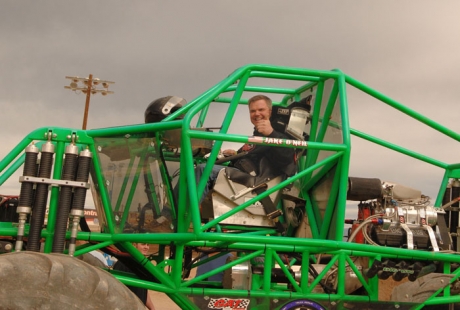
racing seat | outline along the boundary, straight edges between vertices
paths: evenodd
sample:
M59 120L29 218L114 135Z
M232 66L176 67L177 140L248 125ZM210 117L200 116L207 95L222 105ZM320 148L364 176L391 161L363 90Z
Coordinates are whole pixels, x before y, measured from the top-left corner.
M213 191L211 192L213 213L214 218L219 217L237 206L242 204L253 198L264 191L278 184L287 177L283 175L274 176L271 172L268 163L264 160L260 163L265 174L258 176L253 176L238 169L230 167L226 167L219 172ZM265 199L254 204L224 220L220 223L229 224L253 226L275 227L274 219L281 215L282 211L276 208L280 199L280 190L273 193Z

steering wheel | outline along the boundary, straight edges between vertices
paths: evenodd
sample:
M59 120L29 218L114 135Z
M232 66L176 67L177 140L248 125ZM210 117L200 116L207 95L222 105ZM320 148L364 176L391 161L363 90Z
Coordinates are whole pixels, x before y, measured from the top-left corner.
M219 159L215 161L215 165L218 165L224 163L228 161L232 161L233 160L238 159L247 155L249 153L246 151L244 151L235 155L230 156Z

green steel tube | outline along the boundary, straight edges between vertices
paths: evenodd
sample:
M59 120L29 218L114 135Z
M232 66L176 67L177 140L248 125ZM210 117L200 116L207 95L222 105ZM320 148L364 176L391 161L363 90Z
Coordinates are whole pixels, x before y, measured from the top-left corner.
M51 194L49 200L49 209L46 230L49 233L45 236L45 240L44 253L50 253L52 249L52 245L54 236L54 228L55 230L57 212L59 197L60 188L52 185L51 190ZM56 151L54 157L55 158L52 179L60 179L62 173L63 159L65 148L65 142L56 142Z
M122 218L120 224L120 228L124 228L130 212L132 201L136 191L136 189L139 179L143 166L145 159L146 154L146 150L144 150L139 156L139 161L136 170L136 172L130 185L130 189L128 193L128 196L125 203L125 209L124 209Z
M289 80L304 81L309 82L307 81L316 82L320 80L320 77L316 77L302 74L302 75L287 74L257 71L252 71L250 74L250 78L263 78L274 79Z
M127 171L124 178L118 197L116 203L114 210L114 212L118 212L121 206L121 204L123 200L124 194L127 187L130 176L131 175L134 164L135 158L136 157L132 156L128 165Z
M335 263L338 259L338 256L333 256L330 261L324 268L322 272L320 272L316 279L313 280L308 289L307 292L310 293L312 292L316 285L318 285L321 280L325 277L327 273Z
M268 244L275 246L277 245L284 246L284 248L287 252L294 251L299 246L311 247L313 252L317 248L323 251L327 249L331 250L342 250L359 251L383 255L399 255L401 258L430 260L435 261L460 262L460 256L452 254L437 252L417 251L399 248L383 247L384 246L378 247L372 245L328 240L314 239L292 238L289 239L289 245L286 244L287 238L275 236L252 236L238 235L238 242L244 243L246 242L263 245ZM203 233L196 237L203 240L234 242L232 234L207 233Z
M13 150L8 153L0 162L0 171L2 171L20 154L32 141L29 137L25 137L17 146L13 148ZM0 183L0 184L0 185L4 183Z
M202 101L197 103L197 105L192 107L184 117L184 127L181 142L181 149L183 152L182 157L186 160L181 162L181 166L186 167L186 180L193 180L185 184L182 177L180 187L184 189L187 184L189 192L189 196L191 208L193 227L195 233L199 233L201 223L198 205L198 197L193 193L197 193L196 185L194 181L195 178L193 168L192 170L193 164L192 150L190 138L190 124L193 116L199 112L204 106L208 104L218 95L219 91L223 91L235 81L239 77L243 74L247 76L247 69L240 69L231 74L230 76L211 91L204 96ZM202 178L206 178L209 177L212 162L208 169L208 165L203 172ZM217 157L218 150L213 150L210 157L211 161ZM226 120L227 122L229 117L233 117L233 113L227 113ZM185 200L181 200L179 206L185 205ZM198 193L203 193L204 185L201 190ZM218 144L215 148L221 148ZM225 119L223 126L226 126ZM220 131L226 131L224 128ZM236 110L236 106L232 108Z
M273 267L273 258L274 250L271 248L266 248L265 254L264 265L264 271L271 271ZM264 293L267 294L271 291L271 285L270 287L271 281L271 272L264 272L263 277L263 284L262 288Z
M403 154L407 155L411 157L430 164L444 169L448 169L449 165L445 163L431 158L412 151L394 144L389 142L387 142L372 136L359 131L354 129L350 129L350 133L353 135L374 143Z
M287 269L285 265L279 256L280 255L273 255L273 256L286 277L288 277L287 278L289 282L295 290L295 291L300 292L302 292L302 290L299 286L296 281L292 276L288 269Z
M181 287L186 287L190 286L207 278L211 276L219 273L231 267L235 266L239 264L247 261L254 258L262 255L264 251L260 250L242 257L238 258L230 263L221 266L206 273L196 277L181 284Z
M364 84L353 78L349 76L345 75L346 82L351 85L362 91L383 102L405 114L438 131L457 141L460 141L460 134L449 129L432 120L417 112L384 95L381 93L376 91Z
M344 221L346 210L346 203L348 187L348 179L350 162L351 152L351 147L350 128L348 110L348 103L346 95L346 83L344 74L338 70L341 74L338 78L339 98L340 110L341 110L342 134L343 144L348 146L339 162L338 170L340 171L338 189L339 187L337 206L337 213L335 226L336 230L335 240L342 240L343 236L343 232L345 225Z
M106 218L108 231L112 234L115 233L115 229L113 212L110 208L111 204L106 187L104 182L104 178L101 172L103 170L100 163L98 156L97 157L98 152L95 147L94 143L88 145L89 150L93 155L92 159L92 163L94 166L94 171L96 178L95 182L99 183L99 187L102 204Z
M338 74L337 72L330 71L314 70L302 68L296 68L279 66L275 66L259 64L250 64L240 68L243 70L267 72L286 74L297 75L310 75L315 77L326 78L337 78Z
M189 204L187 200L187 185L188 181L187 178L187 174L184 174L179 178L177 186L179 186L180 192L179 190L178 205L178 212L177 216L178 220L177 227L177 233L183 233L187 231L189 226L190 218L189 208ZM181 156L180 161L180 167L187 167L187 162L189 159L184 156ZM187 140L183 142L180 143L187 143Z
M103 242L94 244L93 245L88 243L78 247L78 248L79 249L74 252L74 256L76 257L81 255L92 251L101 249L105 247L113 245L113 242L111 241L107 241ZM66 254L69 251L65 251Z
M323 142L328 128L329 126L329 122L331 118L339 92L338 81L335 81L334 85L331 91L322 119L321 128L320 126L316 141L318 141Z
M12 176L12 174L16 172L19 167L24 163L25 157L25 153L23 153L14 163L10 165L6 171L0 175L0 186L7 180Z
M345 279L346 267L346 256L343 252L338 255L338 273L337 277L338 283L346 283ZM337 288L337 294L340 295L345 296L345 285L338 285Z
M130 241L136 243L154 243L156 242L168 244L168 241L180 242L184 243L197 240L197 237L192 233L152 233L132 234L121 233L117 234L113 234L112 237L113 242L125 242ZM91 240L95 237L92 235Z
M189 103L183 107L165 118L162 122L170 122L180 115L186 114L191 108L199 102L203 100L203 98L208 98L210 94L214 94L219 87L222 82L220 82L215 85L194 99ZM203 117L205 116L204 114Z
M331 232L331 228L338 230L341 227L339 226L331 224L334 217L334 213L341 209L340 208L341 204L338 200L338 194L340 191L340 178L342 175L340 170L343 165L342 162L343 155L338 161L337 168L335 172L335 176L329 193L329 196L321 227L320 238L324 239L328 239L328 237ZM335 238L335 240L342 241L342 237L339 239ZM345 202L343 205L345 206ZM343 231L343 227L341 231Z
M317 208L313 208L311 197L308 195L305 197L306 203L307 201L305 210L307 217L310 221L309 222L312 235L313 238L318 239L320 235L319 227L323 226L322 225L322 219Z
M181 119L176 121L164 122L134 125L117 127L94 129L84 131L89 137L96 138L116 136L129 134L133 134L151 132L168 130L180 128L182 123Z
M138 250L132 245L132 241L130 242L123 242L122 244L125 249L132 255L132 257L148 271L160 281L160 282L169 287L174 288L176 287L169 277L162 268L154 265Z
M287 88L275 88L271 87L253 86L246 86L243 91L250 92L273 93L276 94L288 94L292 95L296 94L296 90L295 89ZM231 92L236 91L236 90L240 84L238 85L233 85L229 86L226 90L226 92Z
M301 266L301 278L300 282L301 292L303 294L307 294L308 292L308 284L309 278L308 280L310 260L308 259L302 259ZM304 251L300 253L302 253L302 257L306 258L310 257L310 252L308 251Z
M219 134L227 133L229 127L237 109L239 101L241 97L249 77L249 72L246 72L240 80L234 95L233 100L229 107L224 119ZM203 193L206 186L214 164L218 154L220 152L222 141L217 141L214 146L209 157L201 178L197 187L197 192L200 198ZM193 218L194 225L198 224L197 230L198 229L200 220L199 212L197 218ZM193 187L191 190L193 191Z
M127 276L124 276L115 272L111 272L111 274L123 283L123 284L131 286L144 288L150 290L171 294L175 293L178 291L174 288L170 287L164 285L138 279Z
M279 147L293 148L302 149L310 149L326 151L343 151L347 149L347 146L343 144L338 144L323 142L304 142L296 140L288 139L277 139L278 143L270 142L272 140L270 138L262 137L255 137L239 135L229 134L225 135L225 134L216 133L200 131L194 131L192 128L189 132L190 137L195 138L209 140L225 141L230 142L248 143L274 146Z
M258 298L283 299L291 300L300 299L313 299L316 301L330 302L331 301L342 301L366 303L370 302L368 296L352 295L342 296L334 294L322 294L312 293L306 294L287 291L273 291L266 292L262 290L255 291L241 290L205 289L206 296L223 296L243 298ZM178 292L197 296L203 296L203 288L192 288L190 289L179 289Z
M445 289L443 288L439 289L430 296L424 303L426 305L445 304L446 299L448 300L452 300L450 303L460 302L460 295L452 296L451 297L450 287L448 284ZM452 273L456 276L450 279L449 285L455 282L456 282L460 275L460 271L458 268L456 271ZM445 273L449 272L450 268L450 264L445 264ZM437 296L444 291L443 296L441 297L435 297ZM443 301L441 302L438 301Z
M315 101L313 111L311 123L309 143L316 142L318 141L317 133L319 128L318 127L320 116L322 102L323 98L324 88L324 82L322 81L318 83ZM307 152L306 167L311 165L317 160L318 151L314 150L316 151L311 151ZM302 182L302 189L305 185L305 182ZM310 179L310 175L305 178L306 180Z
M440 189L439 189L435 204L433 204L437 207L441 207L443 199L444 194L446 190L447 186L449 182L449 172L447 169L444 173L444 175L442 181L440 185Z
M362 275L361 271L359 270L358 269L352 260L349 256L345 256L346 261L348 264L350 266L360 282L363 286L366 291L371 295L374 290L372 289Z
M174 260L172 264L173 271L177 271L172 273L171 281L175 284L175 287L178 287L181 283L182 277L182 273L181 271L183 270L182 265L182 259L184 256L185 248L184 244L181 243L176 246L175 253L175 257L178 258Z
M312 171L313 171L328 162L336 159L339 155L335 155L328 158L291 177L283 181L255 197L236 207L232 210L228 212L216 219L210 221L202 226L200 230L204 231L211 228L225 219L243 210L247 207L253 204L263 198L267 197L272 193L281 189L295 181L301 178Z

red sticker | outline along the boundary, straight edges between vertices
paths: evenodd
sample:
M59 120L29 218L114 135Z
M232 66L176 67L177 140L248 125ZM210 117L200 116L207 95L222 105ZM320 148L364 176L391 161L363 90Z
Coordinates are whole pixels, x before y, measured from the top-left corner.
M208 305L208 308L211 309L234 310L246 310L249 305L250 301L249 299L235 299L223 298L220 298L216 299L211 299Z

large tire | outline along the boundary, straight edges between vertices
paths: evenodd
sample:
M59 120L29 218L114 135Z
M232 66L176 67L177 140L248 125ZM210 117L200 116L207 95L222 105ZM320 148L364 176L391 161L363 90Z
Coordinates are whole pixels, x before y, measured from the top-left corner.
M76 258L61 254L48 254L24 251L0 255L0 309L121 309L145 309L144 305L131 291L108 272L90 265Z

